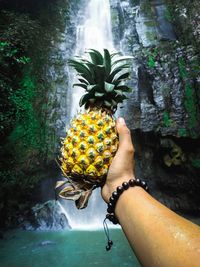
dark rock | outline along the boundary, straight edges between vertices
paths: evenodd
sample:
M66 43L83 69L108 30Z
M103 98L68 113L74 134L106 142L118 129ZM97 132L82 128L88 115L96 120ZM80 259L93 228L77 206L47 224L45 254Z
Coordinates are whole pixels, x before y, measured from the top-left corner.
M3 231L2 233L0 230L0 239L4 239Z
M44 203L35 205L32 209L32 214L25 220L21 223L21 227L25 230L54 230L65 229L69 229L71 228L69 224L68 219L64 213L58 201L52 200L50 200Z

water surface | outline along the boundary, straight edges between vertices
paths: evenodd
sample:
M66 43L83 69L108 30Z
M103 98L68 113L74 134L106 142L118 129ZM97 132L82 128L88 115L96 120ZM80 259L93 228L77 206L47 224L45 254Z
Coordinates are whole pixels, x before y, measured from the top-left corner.
M77 267L115 267L119 266L134 267L141 267L134 255L121 229L112 229L110 231L111 237L114 243L112 250L108 252L105 250L106 242L106 238L104 233L102 230L96 231L76 231L72 230L68 231L48 232L26 231L21 231L19 230L6 233L4 239L0 241L0 266L3 267Z

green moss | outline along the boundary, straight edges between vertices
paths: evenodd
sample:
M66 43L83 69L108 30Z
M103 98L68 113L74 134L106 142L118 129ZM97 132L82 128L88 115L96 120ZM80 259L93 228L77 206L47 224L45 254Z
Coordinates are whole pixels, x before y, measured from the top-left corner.
M158 56L158 49L156 48L154 48L150 51L148 51L146 52L148 57L147 61L148 67L153 68L154 68L156 64L155 65L157 54Z
M148 65L150 68L154 68L155 66L155 61L153 57L151 56L149 56L148 61Z
M196 127L197 123L197 110L196 101L194 97L193 89L190 83L188 81L185 85L185 99L184 104L186 109L189 116L189 129L191 130Z
M187 135L187 130L184 128L179 128L178 131L178 136L181 137L186 137Z
M166 111L164 111L163 116L163 125L166 127L171 127L172 123L172 119L171 121L170 116L168 112Z
M144 24L148 27L154 27L158 25L158 22L154 20L150 20L152 21L145 21Z
M183 58L179 58L178 61L179 70L180 76L183 80L184 79L188 78L186 67L185 62Z
M178 62L179 70L180 77L182 78L184 86L185 92L185 96L184 105L186 110L188 114L188 127L190 132L190 136L195 139L198 135L195 130L196 126L197 127L199 120L199 114L198 99L195 95L195 90L192 85L190 81L191 78L186 68L185 60L183 58L179 58Z
M148 32L150 31L146 32L146 36L149 41L153 41L157 40L157 34L154 32Z
M200 158L196 158L198 159L194 159L192 162L192 166L194 166L196 168L200 168Z
M140 8L141 12L142 12L147 16L150 18L153 18L154 16L154 14L151 3L149 0L146 0L142 2L140 6Z
M165 14L164 14L166 19L170 22L173 22L174 18L173 16L173 12L169 6L168 6L166 10L165 9Z

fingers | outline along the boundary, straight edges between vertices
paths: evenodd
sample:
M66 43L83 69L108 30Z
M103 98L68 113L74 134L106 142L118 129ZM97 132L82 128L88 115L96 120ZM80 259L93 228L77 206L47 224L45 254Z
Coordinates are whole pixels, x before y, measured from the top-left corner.
M127 127L124 119L123 118L119 118L117 121L116 125L119 136L119 149L117 150L124 150L122 151L132 152L133 154L134 150L133 143L132 143L130 131Z

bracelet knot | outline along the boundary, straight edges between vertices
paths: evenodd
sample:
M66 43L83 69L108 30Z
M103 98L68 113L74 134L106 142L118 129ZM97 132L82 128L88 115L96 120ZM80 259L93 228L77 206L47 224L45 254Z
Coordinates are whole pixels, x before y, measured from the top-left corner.
M149 192L149 189L146 182L141 180L137 178L138 179L131 179L127 182L123 182L121 186L118 186L109 199L109 201L107 205L107 213L103 223L104 225L104 230L108 239L108 244L106 247L106 251L110 250L113 243L110 239L109 234L108 225L107 227L106 221L107 219L111 221L114 224L119 224L119 222L116 216L115 215L115 207L118 200L120 196L124 191L129 189L130 187L139 186L141 187L148 192Z

